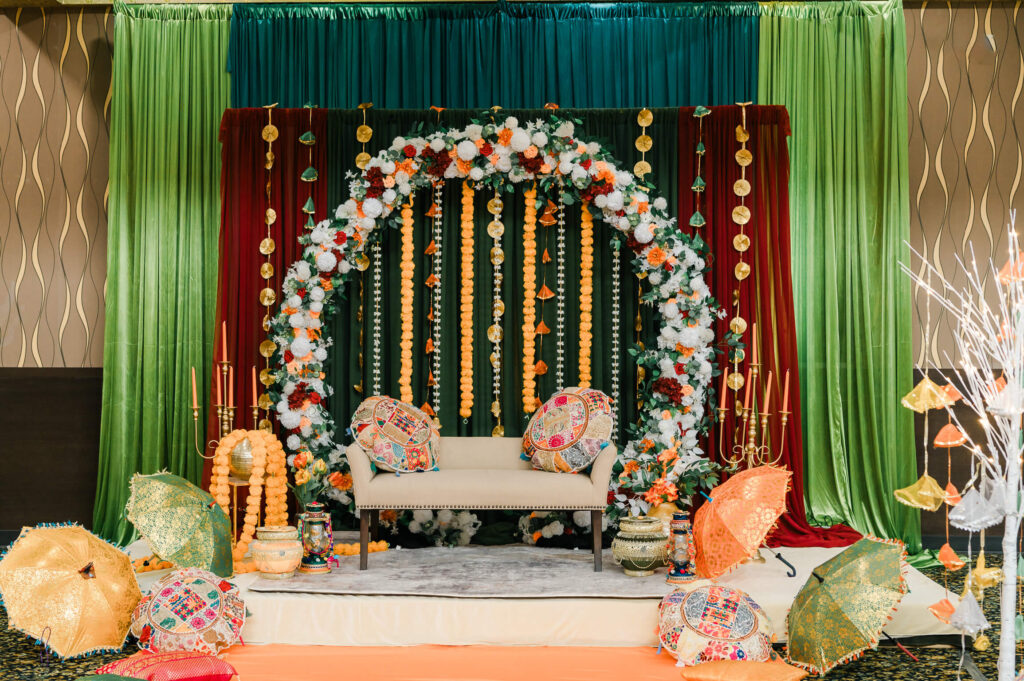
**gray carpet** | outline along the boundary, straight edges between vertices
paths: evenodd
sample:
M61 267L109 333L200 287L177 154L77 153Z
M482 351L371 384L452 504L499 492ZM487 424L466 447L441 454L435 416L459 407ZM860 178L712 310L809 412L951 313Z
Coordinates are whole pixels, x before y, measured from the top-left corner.
M432 596L463 598L589 598L661 598L672 590L665 582L665 568L648 578L627 577L613 562L610 549L604 551L603 572L594 572L592 553L580 550L539 548L522 545L488 547L472 546L397 550L369 554L369 570L358 571L358 557L341 558L341 566L327 575L301 575L285 580L256 579L248 588L253 592L291 592L344 595Z

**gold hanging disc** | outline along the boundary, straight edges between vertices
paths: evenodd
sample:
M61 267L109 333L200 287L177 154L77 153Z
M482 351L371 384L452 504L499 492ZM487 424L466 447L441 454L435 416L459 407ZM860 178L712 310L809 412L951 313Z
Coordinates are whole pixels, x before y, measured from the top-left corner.
M739 372L732 372L727 378L727 386L734 391L740 390L743 386L745 382L744 376Z
M500 325L493 324L488 327L487 331L487 335L489 342L496 343L502 340L503 335L503 331Z
M501 199L495 197L488 201L487 206L487 210L493 215L500 215L503 209L503 203Z
M739 197L744 197L750 194L751 188L749 181L744 178L740 178L734 184L734 194Z
M735 207L732 212L732 216L733 222L739 225L744 225L749 222L751 215L750 209L744 205L740 205Z
M261 254L265 255L269 255L275 252L276 245L274 241L271 237L265 237L260 243L259 250Z
M493 220L488 224L487 231L488 235L495 239L499 238L503 235L505 227L501 221L497 220Z
M369 267L370 263L369 257L364 253L359 253L355 258L355 265L357 270L361 271L365 271Z
M637 161L634 167L634 174L640 177L644 177L644 176L652 171L650 163L645 160Z
M277 127L272 124L267 124L262 130L261 136L264 141L268 142L272 142L278 139L279 131Z
M259 429L268 432L272 432L273 427L273 423L268 418L262 418L259 423Z
M268 368L265 368L260 371L259 376L259 380L263 385L268 387L274 384L275 380L271 372Z
M265 212L265 222L268 226L274 224L277 219L277 214L275 209L271 208L267 208Z
M270 331L270 324L271 326L269 311L264 316L262 323L262 327L265 333Z
M492 437L504 437L505 431L503 425L499 424L492 429Z
M649 151L653 145L653 141L651 137L645 134L643 134L636 138L635 145L636 149L643 152Z
M752 154L749 150L745 149L741 149L736 152L735 157L736 161L741 167L745 167L751 165L753 158Z
M362 152L356 155L355 162L356 165L359 169L363 169L367 165L371 158L370 154L366 152Z
M734 274L737 279L742 281L749 276L751 270L750 265L745 262L740 262L735 266L734 270Z
M260 409L267 410L272 406L271 397L265 392L260 395L258 399L257 404Z
M272 340L266 339L260 343L259 349L260 355L266 358L270 358L277 349L277 345Z
M500 317L504 315L505 311L505 305L503 301L499 299L493 301L492 311L495 316Z
M272 306L276 300L276 294L273 288L267 287L262 289L259 295L260 303L266 307Z
M356 137L357 141L364 144L370 141L373 132L371 128L367 125L363 124L358 127L356 131Z
M272 263L268 262L264 262L260 267L260 271L261 277L268 280L274 276L274 268Z
M637 122L641 127L645 127L650 126L653 122L653 113L649 109L645 108L638 113L637 118Z
M500 265L504 260L504 254L503 250L499 247L496 246L491 248L490 255L491 263L494 265Z
M729 325L730 330L734 333L741 335L747 330L747 323L745 319L737 316L731 319Z
M733 237L733 245L735 250L742 253L748 250L750 246L750 240L748 236L744 234L739 234Z
M749 140L749 132L741 125L737 125L735 131L736 141L740 143L744 143Z

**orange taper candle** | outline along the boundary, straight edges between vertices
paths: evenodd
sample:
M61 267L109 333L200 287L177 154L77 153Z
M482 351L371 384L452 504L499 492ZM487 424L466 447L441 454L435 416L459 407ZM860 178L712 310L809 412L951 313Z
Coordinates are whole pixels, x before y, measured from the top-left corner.
M192 403L193 409L198 409L197 392L196 381L195 368L191 366L191 379L192 399Z
M222 355L221 360L226 362L228 358L227 353L227 340L226 321L223 321L221 330L222 336Z
M727 368L724 368L722 374L721 396L720 401L720 409L724 410L726 406L727 377Z
M252 368L252 391L253 401L252 406L256 408L258 399L257 401L258 396L257 391L257 376L255 364Z
M784 391L782 409L783 412L788 412L789 400L789 391L790 373L788 369L786 372L784 384Z
M228 407L234 407L234 381L233 366L229 366L228 383Z

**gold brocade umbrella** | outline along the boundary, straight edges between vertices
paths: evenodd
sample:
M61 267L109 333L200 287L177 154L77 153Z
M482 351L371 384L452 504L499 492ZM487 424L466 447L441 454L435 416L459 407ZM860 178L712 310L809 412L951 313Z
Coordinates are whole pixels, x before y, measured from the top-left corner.
M126 508L127 518L147 540L156 555L181 567L196 567L213 572L222 578L232 576L233 569L230 520L210 494L178 476L165 472L149 475L136 474L131 480L131 494Z
M905 407L919 413L923 413L929 410L944 408L956 402L945 389L939 386L926 375L907 395L902 398L901 404Z
M129 629L133 610L142 598L129 555L79 526L68 525L25 528L0 562L0 593L7 611L10 626L40 641L60 657L65 658L122 648Z

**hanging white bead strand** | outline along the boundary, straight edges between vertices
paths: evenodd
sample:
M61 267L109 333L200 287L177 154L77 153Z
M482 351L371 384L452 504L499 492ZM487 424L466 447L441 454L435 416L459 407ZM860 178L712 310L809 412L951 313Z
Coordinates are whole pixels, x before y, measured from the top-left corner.
M617 436L617 426L620 407L620 383L621 361L620 335L621 331L620 312L621 285L620 278L620 251L618 247L618 242L611 242L612 254L611 305L611 341L610 345L611 365L611 378L612 426L613 439Z
M433 217L433 239L435 243L436 250L432 257L433 271L436 281L432 289L432 305L434 315L432 333L434 348L432 355L432 371L434 380L433 393L433 408L435 412L435 420L440 424L441 388L441 365L442 295L443 280L442 275L442 252L442 214L443 182L437 182L434 187L434 195L435 213Z
M566 354L565 356L566 314L566 271L565 267L566 245L565 205L563 199L563 193L560 188L559 194L556 256L557 260L556 269L556 390L560 391L564 389Z
M380 237L371 244L371 251L373 262L373 321L372 334L373 340L372 359L372 383L373 395L381 395L381 327L382 305L382 253Z

